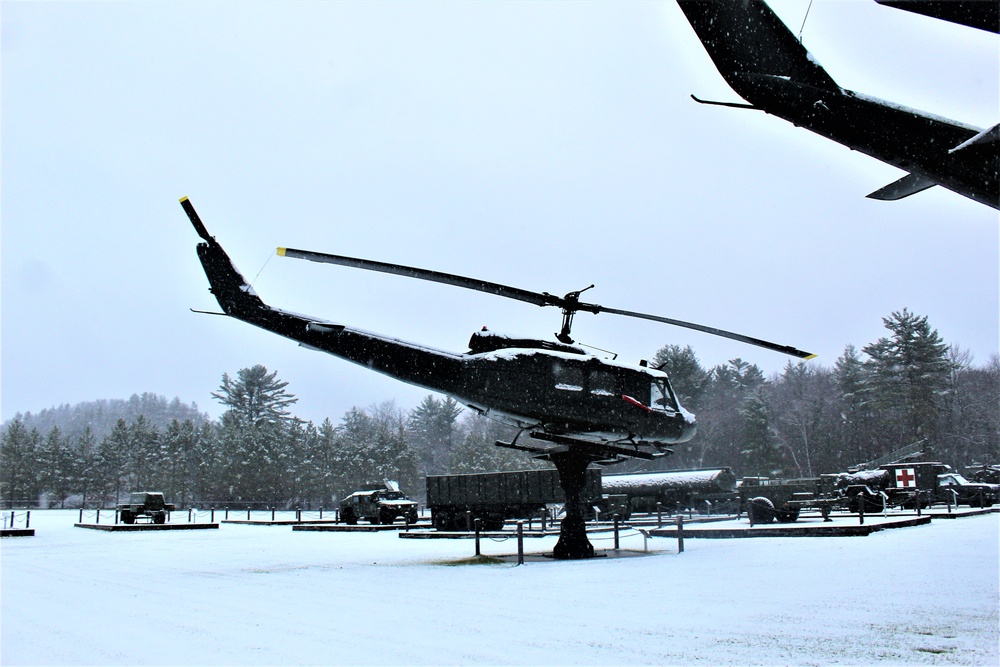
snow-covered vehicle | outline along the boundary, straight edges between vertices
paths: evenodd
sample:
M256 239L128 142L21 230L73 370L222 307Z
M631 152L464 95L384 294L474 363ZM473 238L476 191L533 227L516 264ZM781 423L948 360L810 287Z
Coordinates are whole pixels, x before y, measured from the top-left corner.
M797 520L802 509L819 509L825 518L830 514L831 510L844 502L844 495L836 489L837 475L821 475L820 477L791 479L774 479L762 477L744 477L739 486L740 512L745 512L752 523L770 523L776 520L782 523L790 523Z
M938 475L938 481L937 496L939 500L948 500L947 495L952 494L951 502L956 505L965 504L974 507L991 507L1000 497L1000 486L995 484L971 482L957 472L949 472Z
M417 503L407 498L394 480L384 480L384 486L353 493L340 502L340 519L350 525L356 525L359 520L363 519L374 525L394 523L398 518L414 524L418 518Z
M689 508L703 509L713 507L720 512L728 505L735 505L737 480L733 471L728 468L703 469L611 475L603 475L601 481L602 492L605 496L604 514L617 514L628 520L633 512L655 512L661 509L673 511ZM626 505L622 508L620 497L626 498Z
M853 484L864 484L885 496L888 505L909 508L924 507L935 504L967 505L977 507L989 507L1000 500L1000 485L987 483L971 482L942 462L903 462L882 465L879 469L862 471L848 475L842 475L838 483L843 487Z
M175 505L166 503L162 492L132 492L128 502L117 505L121 520L124 524L134 524L139 517L147 517L155 524L165 524L169 512L175 510Z
M554 469L427 476L427 504L431 511L433 524L437 530L452 531L464 531L473 529L472 521L478 519L484 530L501 530L506 519L527 518L537 515L549 504L565 503L565 494L560 484L558 472ZM601 499L601 471L595 468L585 470L585 480L580 499L587 505L595 504Z

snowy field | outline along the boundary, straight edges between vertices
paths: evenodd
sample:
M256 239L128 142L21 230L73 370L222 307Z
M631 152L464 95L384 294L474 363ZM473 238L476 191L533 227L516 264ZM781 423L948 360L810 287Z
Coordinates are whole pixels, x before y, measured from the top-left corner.
M970 517L848 538L688 539L680 555L674 539L650 539L650 555L568 562L529 560L528 564L456 565L473 555L472 540L402 540L393 533L293 532L289 526L222 525L218 530L114 533L76 528L77 511L36 511L30 516L36 537L2 539L0 569L0 662L5 665L228 665L353 664L376 665L641 665L1000 664L998 629L1000 515ZM517 543L483 541L486 555L515 554ZM529 554L552 549L554 537L525 541ZM622 539L622 549L642 553L643 538L635 533ZM594 539L599 551L613 545Z

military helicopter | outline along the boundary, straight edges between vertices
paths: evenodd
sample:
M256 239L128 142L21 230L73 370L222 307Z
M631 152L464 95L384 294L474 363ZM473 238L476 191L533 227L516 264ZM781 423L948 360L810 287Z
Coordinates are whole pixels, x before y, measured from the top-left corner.
M671 453L669 446L689 440L696 433L695 417L680 405L666 373L643 364L632 365L596 356L575 345L570 333L575 312L606 313L661 322L717 335L806 359L816 356L797 349L722 330L658 316L606 307L581 301L580 295L594 286L559 297L460 276L394 264L288 248L278 248L277 255L399 275L472 289L541 306L555 306L562 310L562 324L555 341L511 337L485 330L473 333L466 353L438 350L318 318L292 313L265 304L245 280L220 244L208 232L188 198L179 200L202 241L196 248L213 293L224 314L297 341L302 346L328 353L398 379L449 396L476 411L520 428L513 442L496 444L525 451L556 464L567 499L567 512L556 557L578 558L594 554L584 532L582 507L573 507L583 486L585 470L591 463L610 463L633 457L649 459ZM538 444L518 444L517 440L525 433Z

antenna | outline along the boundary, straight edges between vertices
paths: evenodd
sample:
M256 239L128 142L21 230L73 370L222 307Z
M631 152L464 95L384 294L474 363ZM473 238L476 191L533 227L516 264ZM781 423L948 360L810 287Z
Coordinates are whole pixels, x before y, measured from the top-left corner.
M810 0L809 4L808 4L806 12L801 25L798 37L800 43L802 43L802 36L804 29L805 24L811 9L812 4L813 0Z

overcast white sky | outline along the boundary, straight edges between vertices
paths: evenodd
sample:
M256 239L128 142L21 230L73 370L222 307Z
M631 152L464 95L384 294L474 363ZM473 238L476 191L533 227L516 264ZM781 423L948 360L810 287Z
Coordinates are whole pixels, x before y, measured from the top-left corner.
M688 95L736 102L673 0L629 3L2 2L2 419L66 403L154 392L221 414L211 396L224 373L261 363L289 382L301 418L337 421L348 409L392 399L408 410L427 393L233 320L190 313L216 308L194 250L197 238L177 201L186 195L247 277L255 276L278 245L404 263L560 295L596 283L586 300L725 328L815 352L830 367L849 343L860 347L886 334L881 317L908 306L983 364L999 350L998 212L939 188L890 204L863 196L903 175L900 171L761 113L697 105ZM879 6L871 0L815 0L803 33L804 43L842 86L985 128L998 122L1000 39L995 35ZM559 328L559 312L455 288L275 257L254 282L258 293L272 305L454 351L464 351L470 332L480 328L547 336ZM577 339L637 361L668 343L691 344L706 368L740 356L770 373L782 369L787 356L664 325L581 313L573 330ZM772 6L797 33L807 3L783 0Z

